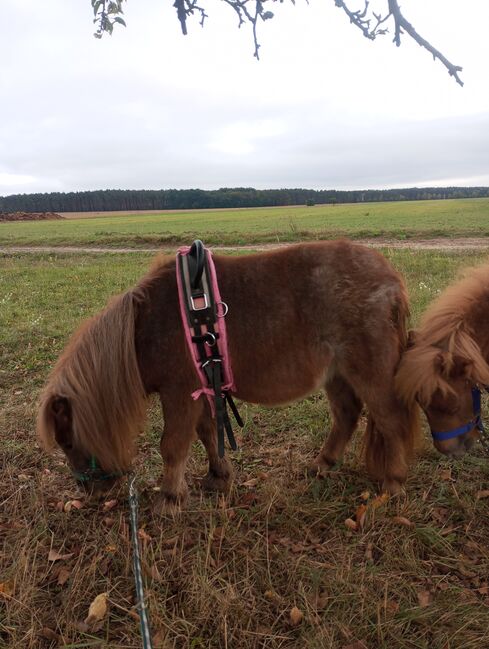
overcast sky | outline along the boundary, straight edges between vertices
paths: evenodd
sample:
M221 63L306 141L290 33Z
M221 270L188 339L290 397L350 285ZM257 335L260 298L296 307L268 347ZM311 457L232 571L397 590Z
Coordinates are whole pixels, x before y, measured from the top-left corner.
M171 0L128 0L125 11L127 27L115 27L113 37L94 39L90 0L0 0L0 195L39 191L65 191L108 188L215 188L228 186L334 188L375 188L422 185L489 185L489 3L485 0L403 0L403 11L420 33L455 63L463 66L464 89L458 86L439 63L406 36L400 49L394 46L389 35L370 43L331 0L266 3L276 16L260 26L261 62L254 60L251 29L238 27L233 10L219 0L204 0L209 17L203 30L197 20L189 22L189 36L182 36ZM386 0L371 0L374 8L386 5ZM358 0L350 0L351 7L360 6Z

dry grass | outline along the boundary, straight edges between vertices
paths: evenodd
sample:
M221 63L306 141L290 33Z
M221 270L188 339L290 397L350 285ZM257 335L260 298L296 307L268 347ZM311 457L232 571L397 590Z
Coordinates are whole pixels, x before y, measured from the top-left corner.
M205 498L200 489L200 477L206 472L203 450L196 444L188 469L191 497L181 514L155 519L150 511L160 469L157 441L163 427L156 403L152 406L148 428L140 440L136 466L140 489L143 560L155 646L162 648L264 648L473 649L489 646L489 498L477 498L478 493L489 488L489 463L478 451L459 464L441 460L427 441L412 471L405 496L385 502L376 499L376 486L367 479L358 453L362 438L358 434L343 463L322 482L305 478L304 466L315 452L329 423L326 401L317 395L299 404L272 411L242 405L246 421L239 452L233 458L237 478L229 498ZM6 302L10 315L0 322L2 330L0 503L0 648L80 647L135 648L141 646L135 609L125 485L101 501L88 502L77 490L60 455L44 456L36 446L32 435L36 395L46 373L74 322L58 323L65 311L74 320L99 307L116 286L138 274L142 260L112 258L107 261L84 256L77 258L4 259L0 298L13 294ZM407 273L417 312L429 289L435 294L468 259L457 255L390 253L391 259ZM109 593L109 611L98 630L83 626L91 601L101 592ZM55 295L64 288L70 291L69 308L60 308ZM359 531L348 528L346 518L365 518ZM60 505L79 498L82 509L60 510ZM33 316L43 305L46 320L40 330ZM294 606L303 614L300 622L294 626L290 614ZM49 562L51 549L69 557ZM110 498L118 501L112 510L104 505ZM39 290L45 281L51 292Z

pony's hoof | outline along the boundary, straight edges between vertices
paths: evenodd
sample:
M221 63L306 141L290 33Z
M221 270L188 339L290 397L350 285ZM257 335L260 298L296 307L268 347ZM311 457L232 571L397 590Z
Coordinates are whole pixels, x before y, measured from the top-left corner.
M215 473L210 470L202 480L201 485L203 491L210 493L216 492L224 494L228 494L230 490L232 482L232 478L231 473L223 476L219 476Z
M335 463L327 461L324 457L320 455L315 458L307 467L307 471L309 476L319 478L325 478L331 470Z
M404 483L399 481L400 480L386 478L383 482L382 487L382 491L389 494L391 496L397 496L405 493Z
M152 505L153 513L158 516L173 515L181 511L181 507L185 502L187 497L186 493L180 495L164 492L159 492L155 498Z

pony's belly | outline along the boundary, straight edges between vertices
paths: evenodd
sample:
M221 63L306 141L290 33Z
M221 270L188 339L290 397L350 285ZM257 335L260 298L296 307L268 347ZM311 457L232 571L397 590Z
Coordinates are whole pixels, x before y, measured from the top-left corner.
M306 397L324 388L328 373L328 366L323 364L319 367L311 368L294 368L286 367L279 371L275 368L264 369L260 374L254 373L253 379L249 376L245 378L235 376L236 389L236 397L243 401L269 406L285 405Z

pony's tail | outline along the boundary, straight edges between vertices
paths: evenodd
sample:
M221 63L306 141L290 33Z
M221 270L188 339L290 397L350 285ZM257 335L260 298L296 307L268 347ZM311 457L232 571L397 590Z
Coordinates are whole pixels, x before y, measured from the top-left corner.
M135 435L143 426L146 413L146 396L138 365L135 343L135 323L138 297L133 290L114 298L103 311L84 323L73 336L53 370L42 394L37 423L38 435L45 446L52 446L55 439L55 420L53 414L53 404L61 399L69 405L73 444L94 456L106 471L128 470L133 454L133 443Z
M399 428L398 432L404 447L404 459L406 463L413 459L421 434L421 430L419 408L416 402L407 403L399 397L396 390L394 396L399 414ZM385 439L376 426L374 419L369 412L365 434L365 462L368 470L372 477L379 479L385 476L386 456ZM408 347L409 337L408 331L409 303L406 289L403 282L401 291L392 307L391 318L397 338L398 355L397 364L393 371L397 372L401 360ZM393 375L392 379L393 383L395 379Z

